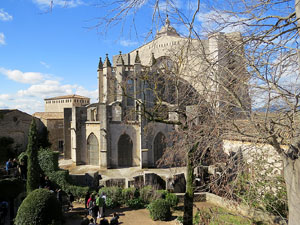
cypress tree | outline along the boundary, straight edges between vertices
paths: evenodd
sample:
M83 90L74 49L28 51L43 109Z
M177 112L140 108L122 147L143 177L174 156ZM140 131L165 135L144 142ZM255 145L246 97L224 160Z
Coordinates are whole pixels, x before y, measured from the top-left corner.
M27 170L27 184L26 186L27 190L27 194L28 194L39 187L39 173L40 169L38 161L38 149L37 130L35 120L33 119L30 127L28 139L27 152L28 159Z

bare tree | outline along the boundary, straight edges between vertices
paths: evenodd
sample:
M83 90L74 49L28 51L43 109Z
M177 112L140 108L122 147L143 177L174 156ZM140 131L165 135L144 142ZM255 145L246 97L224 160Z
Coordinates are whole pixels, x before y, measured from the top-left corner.
M168 12L171 18L182 23L188 29L188 38L200 40L203 33L215 33L220 30L226 32L239 29L244 39L234 47L229 43L224 44L227 50L223 58L213 59L213 55L208 55L204 52L199 53L199 57L204 55L207 64L206 79L219 87L215 96L223 96L215 100L220 104L239 112L240 117L226 117L231 114L226 111L224 121L230 121L230 129L224 129L223 133L227 132L271 145L284 162L284 175L288 191L289 211L289 224L297 224L300 218L298 212L300 205L300 189L297 184L299 171L299 150L300 146L299 131L299 80L299 53L298 48L299 32L298 18L300 5L298 1L281 0L269 1L260 0L252 1L240 1L230 0L226 1L205 1L206 13L200 12L200 0L190 16L186 16L177 8L173 1L168 1ZM249 110L249 102L245 101L246 93L242 94L238 88L237 83L247 86L250 92L252 100L252 114ZM160 19L159 1L154 1L154 18ZM224 64L226 56L230 54L234 55L233 60ZM199 143L195 142L188 152L193 151L193 147L197 147ZM241 121L247 121L247 127L241 127ZM199 24L196 20L197 15L201 17ZM288 151L284 149L283 145L290 146ZM115 16L123 16L123 10ZM123 1L128 3L132 1ZM242 73L242 76L237 76Z

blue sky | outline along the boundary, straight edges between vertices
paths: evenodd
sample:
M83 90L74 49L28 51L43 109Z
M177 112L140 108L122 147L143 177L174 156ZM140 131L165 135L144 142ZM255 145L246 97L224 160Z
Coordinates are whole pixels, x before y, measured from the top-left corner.
M184 14L184 20L190 21L196 6L197 0L160 0L161 19L152 21L153 9L151 5L154 0L144 0L144 4L140 7L135 18L135 27L132 26L132 13L128 16L126 21L122 20L120 24L113 26L106 32L103 26L95 27L100 18L106 17L111 7L104 8L96 5L100 2L108 3L112 1L100 0L0 0L0 109L9 108L18 109L28 113L44 111L44 98L52 97L69 94L77 94L90 97L93 103L97 101L97 67L100 55L103 59L108 52L110 58L121 51L125 53L133 50L144 43L153 39L156 30L160 28L165 18L166 1L167 1L171 24L182 36L188 32L181 21L176 21L177 16L172 16L172 4ZM214 19L232 22L243 20L243 18L225 14L212 12L209 4L217 4L217 7L223 8L224 0L217 1L203 0L201 4L200 12L197 16L195 25L199 26L199 34L204 35L215 28ZM222 32L243 31L244 25L238 26L229 26L223 29ZM146 39L148 32L152 29L153 33Z
M97 67L100 55L103 59L108 52L110 58L120 52L126 53L151 40L155 35L155 31L160 28L165 18L166 1L160 1L160 13L161 17L153 22L152 17L154 11L150 0L145 0L135 16L135 27L132 26L132 13L128 16L126 21L122 20L120 24L113 26L106 32L103 26L95 27L101 17L105 17L113 6L105 8L98 6L99 2L107 3L112 1L88 0L0 0L0 109L18 109L31 114L35 112L44 111L44 98L52 97L69 94L77 94L90 97L93 103L97 101ZM184 12L187 19L191 19L192 13L196 8L196 0L168 0L169 14L172 14L170 4ZM205 23L207 18L211 17L210 12L205 9L206 4L201 1L201 12L196 19L200 23ZM188 33L182 22L176 22L175 18L170 16L171 23L181 35ZM152 35L148 36L150 29L154 30Z
M120 52L129 52L143 43L145 34L148 29L145 25L146 20L138 22L137 27L141 35L137 37L133 31L128 33L130 20L125 26L123 34L119 33L121 25L113 27L106 32L102 32L103 28L91 28L98 22L97 18L105 16L107 11L94 5L98 1L64 0L53 0L53 6L50 12L50 0L0 0L0 81L1 85L0 92L0 109L7 108L16 108L31 114L37 111L44 111L44 98L68 94L80 94L91 98L94 103L97 97L97 65L100 56L104 57L107 52L110 57ZM151 9L139 12L147 17L151 25Z

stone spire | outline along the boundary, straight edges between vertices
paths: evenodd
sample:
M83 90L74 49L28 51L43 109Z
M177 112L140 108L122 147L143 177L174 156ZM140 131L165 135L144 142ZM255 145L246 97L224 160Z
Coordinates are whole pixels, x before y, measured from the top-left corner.
M150 61L150 66L153 66L156 62L156 60L154 56L154 55L155 54L152 52L151 56L152 54Z
M139 51L138 50L136 51L135 64L140 64L141 62L139 55Z
M98 67L98 71L103 69L103 67L102 58L100 56Z
M165 26L170 26L170 21L168 17L168 14L166 15Z
M111 67L111 64L108 57L108 54L106 54L106 56L103 67Z
M120 50L119 55L117 59L116 64L117 65L124 65L124 61L122 56L122 52Z
M177 32L175 28L174 28L170 25L170 21L168 17L168 15L167 15L164 26L162 27L160 31L158 31L155 37L156 38L163 36L180 36Z

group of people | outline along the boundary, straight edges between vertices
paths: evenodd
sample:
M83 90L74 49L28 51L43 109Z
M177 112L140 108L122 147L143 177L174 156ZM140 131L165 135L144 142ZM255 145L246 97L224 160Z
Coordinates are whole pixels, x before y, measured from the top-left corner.
M100 218L100 225L115 225L119 224L118 219L119 217L115 212L113 217L110 221L110 224L108 221L105 217L106 201L106 196L104 192L102 192L101 195L99 194L96 195L92 194L88 196L86 196L86 206L85 206L88 210L89 215L92 217L90 221L90 225L98 224L97 223L97 218ZM88 192L87 195L89 194Z
M109 223L108 221L105 217L104 215L103 217L100 221L99 225L118 225L119 223L118 218L119 220L119 217L116 212L115 214L114 212L113 217L110 221ZM97 225L96 220L93 219L95 218L91 218L90 221L89 225Z
M18 162L16 158L13 159L11 158L10 157L6 163L5 169L7 174L7 175L11 175L16 177L20 177L21 179L26 180L27 176L27 166L25 161L23 160L19 162Z

